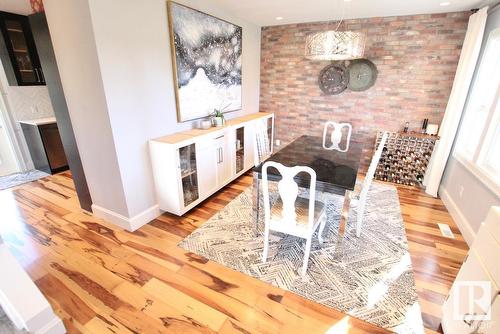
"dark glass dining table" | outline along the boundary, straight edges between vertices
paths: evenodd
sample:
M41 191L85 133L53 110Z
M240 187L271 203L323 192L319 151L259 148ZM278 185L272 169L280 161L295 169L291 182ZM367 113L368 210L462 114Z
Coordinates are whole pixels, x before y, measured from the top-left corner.
M265 161L272 161L280 163L287 167L300 166L307 166L312 168L316 173L316 190L339 195L344 196L343 216L346 217L345 212L349 207L350 199L349 192L354 191L363 148L363 144L351 139L348 151L344 152L336 150L330 150L323 148L323 138L321 137L303 135L273 154L263 162L253 168L253 210L255 223L257 227L259 216L260 181L262 178L262 167ZM306 173L299 173L294 179L300 187L309 188L310 178ZM281 176L275 168L268 168L268 180L280 181Z

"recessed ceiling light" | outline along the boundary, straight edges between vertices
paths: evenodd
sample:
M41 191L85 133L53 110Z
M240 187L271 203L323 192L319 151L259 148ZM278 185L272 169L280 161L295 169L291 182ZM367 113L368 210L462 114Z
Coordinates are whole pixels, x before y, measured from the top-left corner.
M443 6L447 6L451 4L451 2L445 1L447 2L442 2L438 5Z
M275 18L275 19L279 21L279 20L283 20L283 17L279 16Z
M352 0L344 0L344 2L350 2Z

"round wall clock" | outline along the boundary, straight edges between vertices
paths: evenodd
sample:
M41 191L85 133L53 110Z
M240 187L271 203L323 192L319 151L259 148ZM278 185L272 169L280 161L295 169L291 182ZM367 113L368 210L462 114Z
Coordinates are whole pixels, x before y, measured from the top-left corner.
M362 91L366 90L371 87L375 83L377 76L378 72L376 67L374 63L367 59L357 59L351 61L347 69L348 75L348 89L355 91Z
M335 95L340 93L346 89L348 84L348 79L346 67L343 65L338 63L334 63L329 65L322 70L319 75L318 82L321 89L325 94L331 95Z

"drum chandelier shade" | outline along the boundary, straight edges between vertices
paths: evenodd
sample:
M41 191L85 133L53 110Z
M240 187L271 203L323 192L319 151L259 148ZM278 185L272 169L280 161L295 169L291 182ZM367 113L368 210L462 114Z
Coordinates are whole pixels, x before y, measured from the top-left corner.
M326 31L322 32L316 33L306 36L305 58L313 60L347 60L363 58L366 39L365 35L363 33L351 31Z

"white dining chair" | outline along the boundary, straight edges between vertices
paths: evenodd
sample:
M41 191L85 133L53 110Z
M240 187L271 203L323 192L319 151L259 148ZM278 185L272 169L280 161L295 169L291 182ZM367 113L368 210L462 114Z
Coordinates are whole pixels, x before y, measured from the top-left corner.
M322 233L326 224L325 205L321 202L315 200L316 188L316 173L312 168L304 166L287 167L277 162L267 161L262 168L263 193L265 220L264 248L263 257L263 263L267 261L269 246L269 237L270 231L274 231L306 239L306 243L302 269L300 272L302 276L306 274L313 235L319 225L318 239L320 243L323 243ZM271 206L269 193L268 170L271 167L276 168L283 178L278 183L279 199ZM310 174L309 199L298 196L299 188L293 177L302 172Z
M339 123L331 121L327 121L324 126L323 137L323 148L329 150L336 150L342 152L348 152L349 146L352 130L352 125L349 123ZM340 148L340 144L342 140L343 134L343 128L347 128L347 132L345 148L343 149ZM330 136L331 145L327 147L327 135L330 127L334 128L333 129Z
M388 132L384 132L376 150L373 156L367 172L364 179L359 193L354 192L351 198L357 198L358 200L357 218L356 225L356 235L358 238L361 234L361 230L363 222L364 214L368 192L374 177L376 169L380 159L384 147L388 137Z
M271 154L270 142L268 134L267 119L263 119L265 120L260 120L255 122L254 129L254 147L256 148L255 153L255 165L259 164L269 157Z

